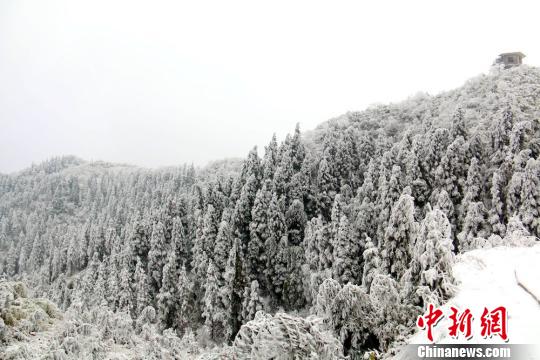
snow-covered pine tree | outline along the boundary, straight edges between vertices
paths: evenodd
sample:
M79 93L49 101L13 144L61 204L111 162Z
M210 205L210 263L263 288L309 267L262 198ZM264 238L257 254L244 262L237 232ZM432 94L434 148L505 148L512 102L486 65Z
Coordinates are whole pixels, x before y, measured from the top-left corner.
M377 224L377 238L379 242L384 238L388 227L392 209L394 205L400 197L402 185L402 172L400 167L396 165L391 168L391 172L388 178L389 169L383 167L390 162L391 152L386 152L381 165L377 204L378 217Z
M332 240L333 255L332 272L334 278L345 284L350 283L358 283L360 278L361 258L361 251L358 239L354 238L347 217L344 213L341 213L339 217L339 222L337 232Z
M362 285L367 289L368 293L370 288L374 277L380 272L381 268L381 261L378 247L372 242L371 238L367 237L365 249L363 253L363 264Z
M459 243L459 251L467 251L476 248L476 238L486 238L488 233L488 223L486 219L486 211L482 202L470 202L468 205L461 232L457 236Z
M414 244L417 235L418 225L414 218L414 202L410 192L410 188L406 188L393 208L383 241L381 254L382 268L396 279L400 279L408 268L410 260L409 248L410 244Z
M252 174L247 179L245 184L242 188L240 195L240 197L236 203L232 216L233 231L234 235L242 241L243 250L246 250L248 245L250 232L249 233L249 228L252 218L251 212L255 199L258 187L259 181L256 175Z
M438 209L434 209L427 212L425 217L421 224L420 229L416 243L411 248L412 257L411 268L411 276L410 280L417 286L424 286L428 287L430 292L435 294L441 303L453 294L453 276L451 272L454 256L451 235L451 226L443 211Z
M133 292L135 296L136 305L135 308L135 318L151 303L150 295L150 291L149 280L147 275L143 267L141 260L138 257L137 259L134 276L134 285Z
M178 279L176 283L177 307L175 315L175 319L174 326L181 335L190 327L197 324L200 313L195 306L195 301L194 297L193 284L186 271L186 267L182 266L178 272Z
M467 139L467 131L465 121L465 114L462 108L458 107L452 116L450 134L454 140L455 139L460 136L464 139Z
M259 190L255 198L251 216L252 220L249 226L250 232L250 238L246 255L248 274L251 280L263 280L267 261L266 255L264 249L264 245L267 239L271 236L268 224L268 211L272 198L272 194L270 190L271 183L268 179Z
M506 104L495 118L490 127L491 149L491 162L497 167L504 160L510 140L510 133L514 123L514 115L510 105Z
M369 297L372 304L376 304L375 310L372 314L372 320L374 324L373 329L380 347L383 351L387 349L390 343L395 340L398 336L408 334L413 327L413 322L418 310L405 304L400 294L399 284L389 275L377 274L373 280L370 291Z
M275 133L272 138L268 145L265 148L265 154L263 158L261 166L263 170L263 179L268 180L273 180L274 174L276 170L278 163L278 146Z
M489 213L489 223L492 229L493 233L500 236L504 236L506 231L505 222L505 212L504 185L505 187L503 176L499 170L495 170L492 176L491 181L490 195L491 199L491 205L488 211Z
M318 212L326 219L330 219L332 205L338 188L337 180L334 177L331 165L330 155L326 151L323 155L322 160L319 162L317 178L317 186L319 190L317 196Z
M521 204L518 212L522 220L524 226L535 236L540 237L540 160L532 158L528 160L523 176L523 180L521 190Z
M321 216L312 218L306 227L304 242L304 249L306 260L310 270L313 272L326 270L331 268L333 256L332 243L330 235L326 224L324 224Z
M206 255L213 260L213 254L216 241L216 238L218 231L219 220L218 220L216 211L213 205L209 204L206 210L203 221L202 236L201 240L202 242L202 248Z
M228 340L232 340L238 331L241 325L240 321L242 308L243 294L247 281L245 271L245 262L240 239L236 238L230 250L224 276L225 286L222 292L222 297L225 309L229 310L226 319L227 326L225 330L225 335Z
M471 202L483 200L479 197L484 193L483 182L483 172L477 159L472 157L467 174L467 177L465 185L465 193L463 199L463 204L467 206Z
M305 261L304 248L299 245L289 245L285 248L284 244L286 240L283 237L283 241L279 244L281 245L282 255L280 257L286 265L286 274L281 292L281 297L285 308L290 309L300 308L304 306L305 302L304 291L305 287L302 266Z
M331 279L327 279L320 285L315 304L314 311L317 316L321 317L328 327L333 330L337 337L344 345L345 354L350 354L365 346L366 348L372 344L367 344L368 340L373 336L374 326L376 325L374 316L375 310L369 297L363 287L351 284L347 284L342 287L336 280Z
M180 217L175 217L173 220L173 224L171 236L171 243L174 247L176 251L176 255L177 259L180 263L188 265L191 263L191 247L188 236L187 231L184 226Z
M130 261L124 261L121 267L119 275L119 290L117 295L118 307L119 311L126 311L130 314L134 309L133 299L132 284L133 280L132 276L132 272L130 270Z
M450 144L441 160L436 172L437 183L438 187L447 191L455 205L459 204L463 198L466 179L469 163L467 156L468 146L463 137L459 136Z
M174 326L175 315L178 310L178 302L182 300L178 298L177 289L178 272L176 267L177 263L175 251L170 251L167 261L163 269L162 282L161 280L162 285L159 292L156 297L157 302L157 306L156 308L160 326L164 329Z
M250 286L245 288L243 299L242 310L242 323L245 323L254 319L255 315L258 311L263 310L263 306L262 299L259 293L259 283L255 280L251 282Z
M227 316L221 300L219 286L217 269L211 260L208 266L206 280L204 286L203 311L202 316L205 318L204 325L212 340L219 342L223 341L226 336L226 328Z
M229 254L230 249L233 243L232 231L227 221L223 220L219 226L218 231L215 242L215 246L213 250L213 255L214 263L219 273L223 274L225 271Z
M163 268L167 260L168 247L166 241L163 224L158 222L153 225L152 232L150 239L150 250L148 254L148 271L150 283L150 288L152 292L152 296L156 295L161 287Z
M305 213L303 204L299 199L295 199L290 206L287 211L285 215L286 222L287 226L288 238L290 244L295 246L301 244L304 238L304 234L305 226L307 222L307 217Z
M286 225L281 203L278 199L276 194L273 194L267 214L269 232L271 235L266 241L264 245L267 261L265 274L266 280L266 284L265 288L275 295L280 293L286 270L286 263L283 263L282 258L283 249L289 246L286 235Z

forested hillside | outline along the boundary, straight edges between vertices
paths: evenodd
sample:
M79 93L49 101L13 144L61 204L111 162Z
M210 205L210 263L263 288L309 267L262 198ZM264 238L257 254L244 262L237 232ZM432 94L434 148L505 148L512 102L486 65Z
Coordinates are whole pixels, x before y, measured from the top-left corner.
M490 73L468 81L463 87L435 96L421 94L397 104L375 106L361 112L350 112L303 134L298 127L280 143L274 136L260 153L255 147L242 162L223 161L201 169L188 166L151 170L66 157L57 158L15 174L0 175L0 272L12 280L24 280L36 295L48 298L64 310L76 308L82 314L102 309L126 316L134 334L142 332L142 322L152 325L156 332L194 337L200 347L223 345L223 353L249 359L274 350L276 359L303 358L333 359L374 350L388 353L411 332L415 320L428 302L440 303L452 296L455 284L450 270L455 254L480 247L515 244L520 237L540 237L540 69L522 66L506 70L494 68Z

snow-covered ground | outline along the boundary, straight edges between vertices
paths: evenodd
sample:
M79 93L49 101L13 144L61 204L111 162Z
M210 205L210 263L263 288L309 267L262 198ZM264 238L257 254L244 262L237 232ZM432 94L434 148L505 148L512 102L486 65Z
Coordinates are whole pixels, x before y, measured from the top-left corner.
M497 247L489 249L479 249L459 255L453 268L455 276L458 282L458 289L456 295L440 308L445 316L433 329L433 339L435 343L508 344L537 344L529 350L534 352L531 358L540 359L540 282L540 244L532 247ZM508 316L508 342L504 342L498 335L491 338L483 338L480 333L482 313L484 309L492 310L500 306L506 307ZM474 318L472 324L473 337L467 341L462 334L457 338L450 337L448 329L452 322L449 317L452 313L450 306L456 307L461 312L469 308ZM409 341L413 344L424 344L429 343L425 330L418 330Z

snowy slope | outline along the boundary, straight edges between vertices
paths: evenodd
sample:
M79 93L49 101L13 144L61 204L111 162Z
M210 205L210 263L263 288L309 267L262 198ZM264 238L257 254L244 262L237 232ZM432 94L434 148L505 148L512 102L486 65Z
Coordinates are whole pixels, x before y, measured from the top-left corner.
M540 344L540 285L540 244L532 247L522 247L518 248L500 247L488 249L479 249L459 255L453 269L458 284L457 295L440 308L446 316L433 328L434 343L505 343L497 336L490 339L485 339L480 336L480 318L485 307L491 310L499 306L505 306L508 313L508 335L510 344ZM473 337L468 342L462 336L456 339L449 336L448 329L451 323L448 317L451 313L450 306L454 306L460 310L470 309L474 317L473 324ZM425 329L416 332L409 342L413 344L424 344L428 343ZM531 358L540 358L539 352Z

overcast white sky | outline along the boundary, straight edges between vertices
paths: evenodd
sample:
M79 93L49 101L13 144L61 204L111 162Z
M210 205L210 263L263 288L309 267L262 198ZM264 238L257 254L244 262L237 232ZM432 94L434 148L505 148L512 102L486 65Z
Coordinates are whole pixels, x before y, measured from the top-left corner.
M80 1L0 0L0 172L16 171L55 155L73 154L88 160L106 160L154 167L192 162L202 165L210 160L245 155L252 146L266 144L275 131L280 139L299 122L303 129L311 129L321 122L350 110L360 110L375 102L395 102L421 91L435 93L461 85L467 78L486 72L497 54L504 51L523 51L527 56L525 62L533 66L540 63L539 1L369 1L254 1Z

